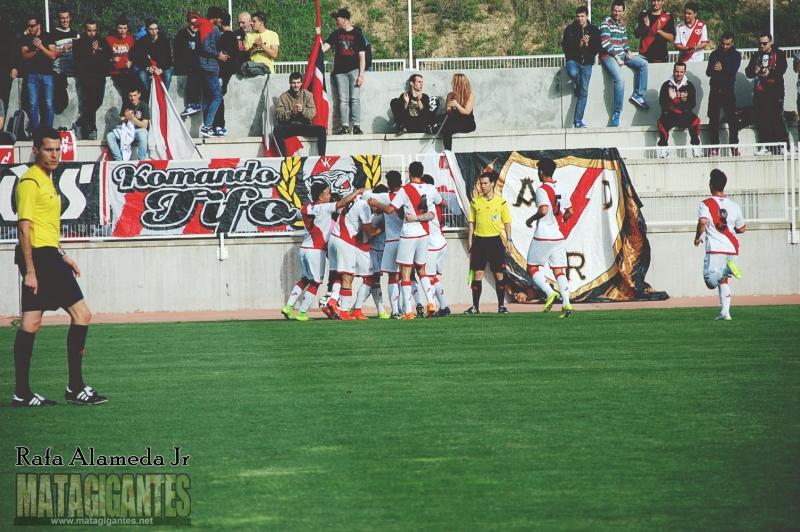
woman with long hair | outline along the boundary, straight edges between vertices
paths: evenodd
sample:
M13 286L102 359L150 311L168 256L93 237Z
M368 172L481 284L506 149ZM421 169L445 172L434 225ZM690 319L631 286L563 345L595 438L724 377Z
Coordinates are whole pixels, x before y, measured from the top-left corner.
M468 133L476 130L476 125L474 117L473 110L475 103L475 97L468 79L464 74L459 73L453 75L451 82L452 90L447 96L445 107L447 115L441 130L443 139L444 149L448 150L452 150L452 137L454 133Z

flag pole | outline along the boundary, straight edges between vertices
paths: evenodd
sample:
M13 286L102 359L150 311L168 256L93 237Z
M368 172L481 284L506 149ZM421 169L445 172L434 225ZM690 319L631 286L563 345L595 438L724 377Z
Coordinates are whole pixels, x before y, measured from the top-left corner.
M412 7L411 0L408 0L408 34L409 56L409 62L408 69L413 71L413 51L412 28Z

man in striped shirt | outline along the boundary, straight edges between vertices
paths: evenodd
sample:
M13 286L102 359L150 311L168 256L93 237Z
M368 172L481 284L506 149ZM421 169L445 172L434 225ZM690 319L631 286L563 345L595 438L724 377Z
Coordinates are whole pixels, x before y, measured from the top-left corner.
M622 19L625 9L624 0L614 0L611 9L611 15L605 19L600 26L601 42L602 49L600 59L614 81L614 110L611 121L613 127L618 127L621 113L625 89L625 85L621 67L624 65L636 71L636 87L630 99L636 105L644 109L649 109L645 96L648 84L648 63L643 57L633 55L628 42L625 23Z

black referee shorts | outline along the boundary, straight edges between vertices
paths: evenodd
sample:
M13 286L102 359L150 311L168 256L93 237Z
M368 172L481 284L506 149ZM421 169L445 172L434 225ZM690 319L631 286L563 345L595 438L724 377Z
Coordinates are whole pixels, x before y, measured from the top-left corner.
M504 272L505 267L505 248L501 236L487 237L483 237L474 235L470 258L470 268L474 271L485 271L487 262L494 273Z
M32 256L38 285L38 289L36 294L24 286L24 280L27 270L20 246L15 247L15 261L23 278L22 293L22 312L37 311L51 311L60 308L66 309L72 306L84 297L72 270L64 261L57 248L53 247L32 248Z

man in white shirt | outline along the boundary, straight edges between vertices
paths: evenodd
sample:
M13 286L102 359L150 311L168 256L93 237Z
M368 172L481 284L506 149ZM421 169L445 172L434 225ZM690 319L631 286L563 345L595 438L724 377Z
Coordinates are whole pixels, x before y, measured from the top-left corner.
M699 7L698 3L692 1L687 3L684 8L684 20L677 24L674 45L677 50L681 52L679 57L679 61L684 62L699 62L704 60L704 51L709 45L706 24L697 18L699 11Z

